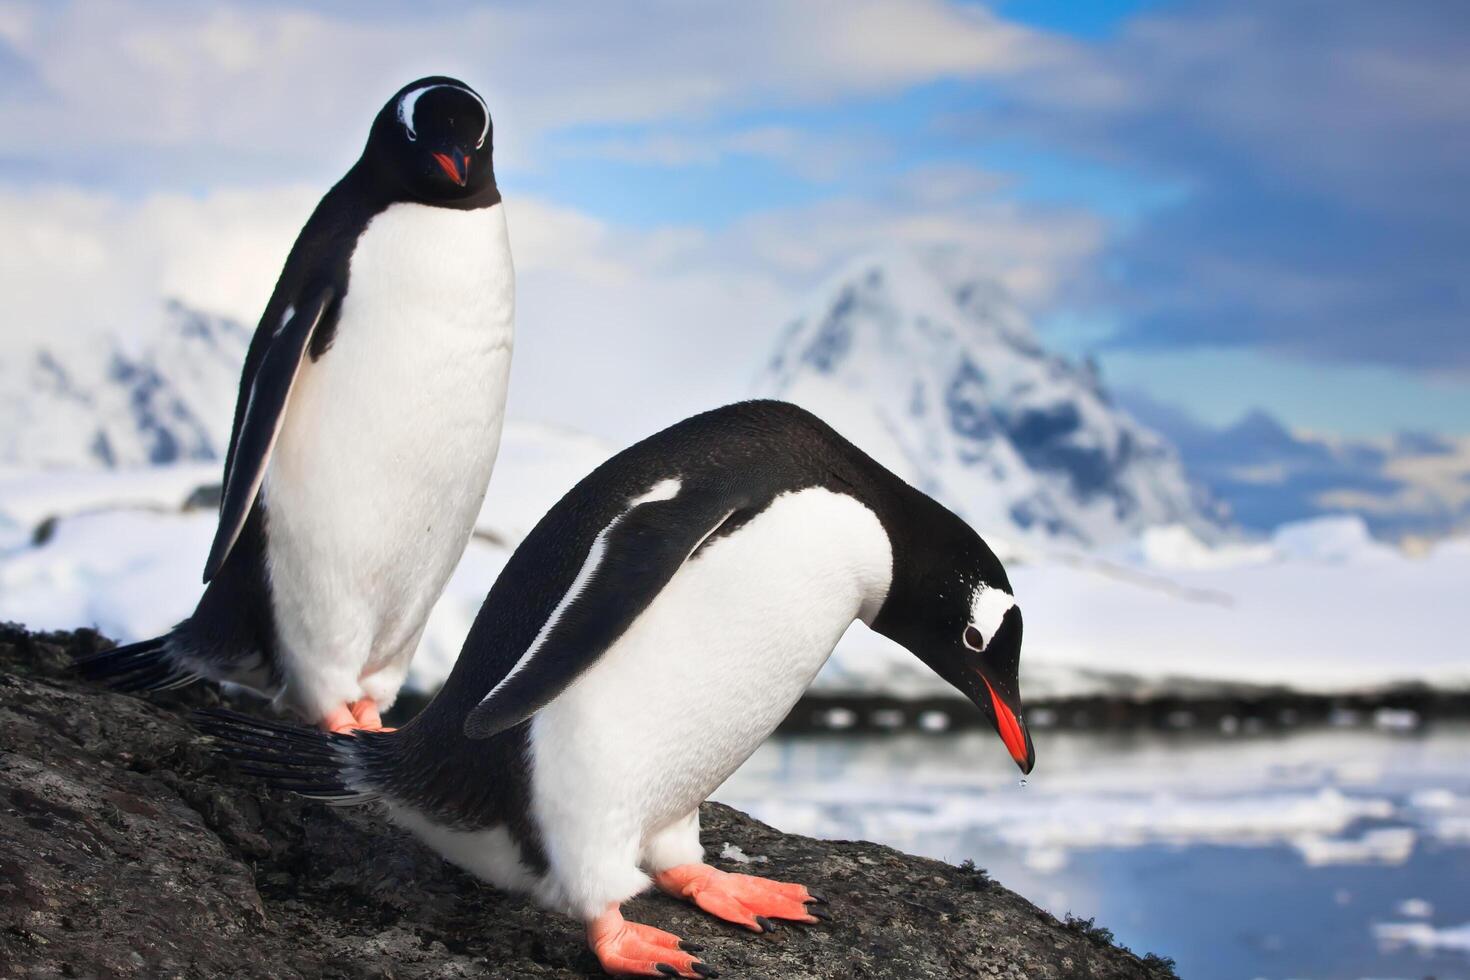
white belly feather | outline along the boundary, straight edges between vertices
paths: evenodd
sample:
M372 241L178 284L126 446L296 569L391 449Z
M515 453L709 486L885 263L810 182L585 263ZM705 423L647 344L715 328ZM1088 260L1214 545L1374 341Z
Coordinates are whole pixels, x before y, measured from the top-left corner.
M812 488L782 496L735 533L715 540L684 566L622 637L580 679L536 715L532 724L533 808L566 907L585 912L611 896L638 890L640 849L649 837L694 809L750 755L794 706L855 618L872 619L888 591L892 564L890 543L876 516L853 498Z
M392 701L430 610L462 554L485 493L500 439L513 336L514 282L502 205L470 212L397 203L371 220L351 259L348 288L332 346L321 359L303 364L261 490L268 517L268 569L287 686L284 698L309 716L364 694Z

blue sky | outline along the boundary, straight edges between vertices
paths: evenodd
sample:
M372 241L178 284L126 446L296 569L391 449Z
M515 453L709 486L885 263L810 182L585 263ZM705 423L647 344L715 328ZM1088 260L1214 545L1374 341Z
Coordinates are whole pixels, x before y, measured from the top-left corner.
M246 318L271 267L314 196L354 158L373 108L407 76L454 71L484 90L497 116L497 166L510 203L523 284L524 358L537 393L525 395L525 414L556 414L556 399L540 393L568 343L584 344L586 359L654 358L662 376L688 382L669 406L740 393L738 381L720 381L698 360L712 342L731 342L730 362L748 373L806 291L855 253L895 242L952 238L981 251L1054 345L1099 359L1107 379L1222 423L1257 405L1311 430L1377 434L1401 428L1470 432L1470 207L1470 14L1462 4L1258 0L1214 2L1012 0L989 5L915 0L751 4L734 11L656 1L612 11L560 4L0 4L0 214L22 230L8 260L14 316L124 329L160 291ZM157 241L119 265L116 302L46 302L76 275L74 260L47 267L45 243L76 239L104 256L142 240Z

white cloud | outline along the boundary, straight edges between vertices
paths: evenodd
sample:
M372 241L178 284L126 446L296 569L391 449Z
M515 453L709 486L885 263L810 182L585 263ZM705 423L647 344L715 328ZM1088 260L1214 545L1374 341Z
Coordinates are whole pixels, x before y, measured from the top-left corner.
M316 195L308 189L220 190L200 197L159 193L132 202L110 194L65 188L45 188L31 191L0 190L0 283L8 329L0 335L0 353L10 353L43 340L49 344L86 343L105 331L125 337L153 327L161 299L172 298L253 324L269 294L294 235L309 213Z
M762 0L736 5L692 5L650 0L636 5L551 5L408 7L397 17L375 19L270 6L172 3L36 4L9 9L5 36L38 75L46 96L0 96L0 126L7 132L45 134L45 145L27 148L36 153L217 153L278 160L287 173L310 173L329 149L344 163L360 144L365 120L399 84L420 74L457 73L485 91L514 155L527 153L540 133L580 123L611 124L697 116L761 102L789 104L895 90L938 78L1012 73L1046 58L1051 43L978 7L949 5L935 0L827 0L798 4Z
M698 165L714 165L729 156L759 158L779 163L797 175L813 180L829 180L839 177L857 167L891 156L893 149L872 136L862 137L813 133L794 126L766 125L729 130L708 129L695 132L658 132L593 140L577 144L577 154L626 162L676 168Z
M678 259L692 249L711 256L702 232L673 228L641 233L615 228L572 209L531 199L507 201L518 271L520 327L514 406L517 412L624 436L672 419L668 412L708 407L711 397L741 397L749 376L729 373L731 363L753 365L762 352L761 333L774 329L790 295L759 270ZM171 298L254 325L292 241L315 202L316 192L302 188L219 190L201 197L163 193L132 201L114 195L56 188L30 192L0 191L0 284L6 327L0 334L0 359L13 359L42 344L64 355L110 335L140 347L162 321L162 303ZM727 346L729 358L710 355Z
M722 243L731 255L751 255L789 283L809 282L860 252L897 246L950 243L969 247L980 260L979 265L1009 289L1023 305L1035 309L1045 304L1102 247L1105 231L1102 221L1083 212L1044 209L1017 204L1000 194L1006 183L987 171L947 165L910 171L884 194L861 198L830 199L803 207L775 210L739 221Z
M24 44L31 36L35 19L35 11L31 6L10 0L0 3L0 40L13 45Z
M745 396L786 321L817 282L860 253L917 244L956 243L970 248L978 271L990 273L1029 308L1040 308L1102 248L1102 223L1083 214L1028 209L995 196L1000 183L982 172L965 176L949 167L916 172L874 199L833 199L802 207L777 209L746 218L717 233L673 226L646 232L610 226L544 203L510 201L511 228L521 277L517 378L512 387L512 409L522 415L587 426L615 440L643 434L695 411Z
M319 193L358 153L369 117L403 80L436 71L460 75L484 90L496 116L500 168L530 167L544 135L581 124L651 124L637 141L612 134L584 145L610 156L682 167L732 154L765 158L819 180L881 156L888 148L784 125L722 126L717 114L889 93L940 78L1014 74L1055 56L1054 44L979 7L931 0L760 0L733 6L650 0L634 5L421 5L368 14L347 4L323 10L252 4L118 3L12 4L0 8L0 32L36 83L0 94L0 128L29 136L15 151L52 173L87 162L101 185L213 188L201 194L154 193L140 197L49 184L30 191L0 190L0 288L7 319L29 327L0 339L0 352L20 350L40 337L84 343L104 331L125 335L152 328L165 297L254 323L293 238ZM587 424L619 439L719 401L741 397L798 297L816 280L858 251L911 241L968 242L994 258L994 271L1027 301L1040 301L1098 241L1098 227L1073 215L1041 214L998 201L992 176L963 168L928 168L868 199L846 198L754 214L717 233L686 226L628 229L556 202L510 194L507 202L519 277L519 336L512 410L556 421Z

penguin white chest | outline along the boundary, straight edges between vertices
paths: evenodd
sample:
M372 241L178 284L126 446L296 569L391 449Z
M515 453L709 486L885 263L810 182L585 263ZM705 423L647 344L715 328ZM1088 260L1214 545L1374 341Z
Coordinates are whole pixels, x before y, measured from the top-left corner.
M567 869L604 864L595 852L630 840L634 846L693 809L753 752L796 703L854 619L875 616L891 582L892 556L888 538L876 516L856 500L818 487L786 494L729 535L712 540L681 569L626 632L585 674L537 715L532 724L533 806L553 863Z
M465 548L498 451L512 346L515 285L502 206L466 211L397 203L373 218L357 242L332 346L318 359L302 365L262 489L268 520L268 564L290 700L311 711L315 702L354 699L358 677L382 670L396 690L432 605ZM391 692L363 691L379 698Z

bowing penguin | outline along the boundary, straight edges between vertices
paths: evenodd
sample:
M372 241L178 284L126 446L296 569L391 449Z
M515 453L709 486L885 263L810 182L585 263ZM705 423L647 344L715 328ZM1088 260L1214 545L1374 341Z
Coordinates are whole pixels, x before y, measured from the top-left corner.
M513 340L514 280L503 205L492 165L492 122L484 99L462 81L429 76L401 88L377 114L361 157L319 203L297 238L247 351L226 461L217 531L204 568L205 591L194 612L166 635L91 656L77 664L82 673L124 690L168 689L202 677L238 683L274 697L303 719L335 732L377 728L401 686L431 609L466 547L498 453Z
M1002 563L959 517L892 474L811 414L786 402L760 401L732 405L687 419L619 453L580 482L545 515L513 554L483 604L452 673L431 703L401 730L346 738L223 712L207 713L200 722L250 772L309 796L341 803L381 799L393 817L448 859L499 887L523 892L586 923L587 942L610 974L712 976L678 936L623 919L619 905L652 884L723 920L760 932L779 919L814 923L823 914L804 886L721 871L703 863L698 805L753 752L795 705L855 618L904 646L985 712L1023 773L1034 766L1034 750L1021 714L1017 678L1023 622Z

